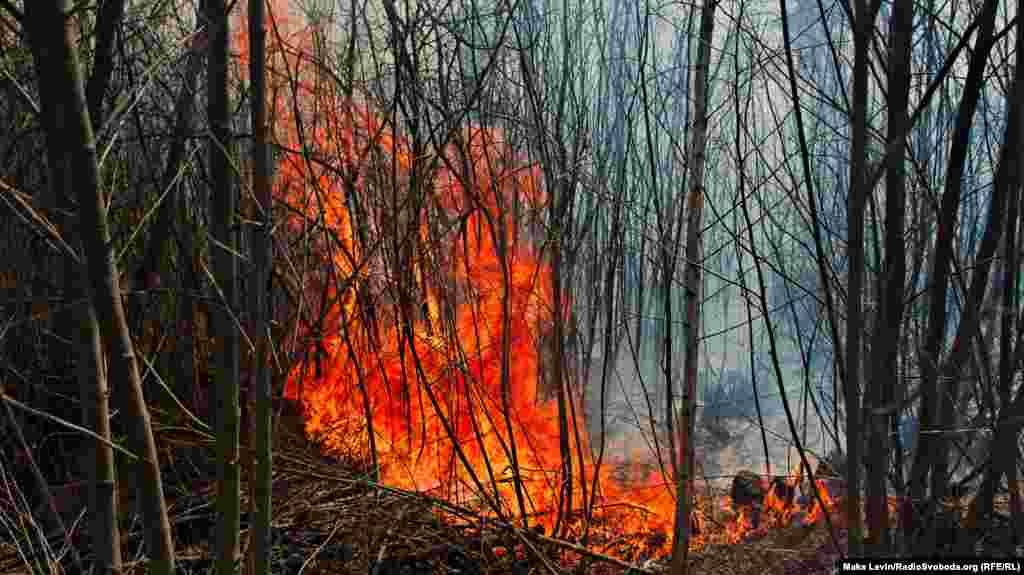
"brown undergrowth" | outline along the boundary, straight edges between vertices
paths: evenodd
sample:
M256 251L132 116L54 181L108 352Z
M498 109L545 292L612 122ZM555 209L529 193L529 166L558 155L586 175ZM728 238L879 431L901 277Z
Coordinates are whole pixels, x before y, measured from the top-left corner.
M306 437L301 416L289 401L275 428L273 495L273 573L401 575L440 574L475 574L664 573L667 558L645 555L650 534L632 539L628 533L603 538L597 525L584 543L577 538L557 538L539 528L523 529L439 499L374 483L368 479L366 460L358 454L327 456L316 440ZM156 425L181 573L205 573L212 553L216 483L213 469L213 438L190 426ZM796 524L753 535L733 544L710 544L689 556L694 573L797 575L826 572L831 560L840 555L823 521L808 526ZM122 499L124 549L128 574L146 572L140 527L130 496ZM725 531L733 517L714 503L725 494L710 489L700 495L700 507L719 511L705 515L701 525L707 534ZM25 573L30 562L7 542L0 544L0 573ZM65 560L61 563L60 536L50 539L56 561L40 572L69 572ZM248 510L249 458L244 459L242 509ZM242 526L242 541L248 543L250 524L246 516ZM120 488L126 495L135 491L125 482ZM88 524L80 516L77 530Z

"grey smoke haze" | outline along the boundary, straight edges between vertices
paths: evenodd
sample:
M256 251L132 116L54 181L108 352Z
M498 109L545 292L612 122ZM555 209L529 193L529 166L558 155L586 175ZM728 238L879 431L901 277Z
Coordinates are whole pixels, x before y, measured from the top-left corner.
M770 470L772 474L796 473L799 459L783 409L778 386L765 366L758 370L759 399L764 435L759 423L749 369L725 369L718 376L702 379L699 391L695 443L705 476L716 484L725 485L735 473L744 469L760 473ZM665 397L663 380L654 359L642 360L639 370L631 354L620 353L615 369L611 370L606 385L604 428L611 456L623 458L647 457L655 462L653 428L664 432ZM807 421L805 425L803 397L798 390L787 390L788 400L796 421L801 441L811 456L812 465L834 447L834 441L824 432L812 404L806 404ZM598 438L601 430L600 405L600 357L595 357L591 372L591 381L585 400L586 415L591 438ZM768 448L767 458L764 446L766 441Z

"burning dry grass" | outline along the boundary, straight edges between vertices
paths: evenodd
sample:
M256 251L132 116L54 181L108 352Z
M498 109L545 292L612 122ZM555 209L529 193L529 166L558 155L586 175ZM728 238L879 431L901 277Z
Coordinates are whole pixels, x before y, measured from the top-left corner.
M305 533L305 545L299 553L306 565L302 573L368 573L375 575L434 573L560 573L572 571L584 573L661 572L669 559L662 553L672 533L653 529L630 529L623 526L645 525L641 518L650 511L634 504L597 507L588 528L580 514L570 520L566 538L555 538L539 527L520 529L473 510L436 498L370 482L355 464L326 459L298 430L286 428L276 448L274 490L275 526L284 533ZM751 531L736 539L736 527L743 513L731 512L725 492L708 488L698 494L700 548L691 552L691 563L703 573L786 573L795 560L812 561L830 538L821 521L780 527L769 496L761 529ZM323 550L342 545L346 551L328 558Z
M584 541L582 517L576 517L566 537L558 539L534 529L518 529L473 510L435 498L366 481L363 465L357 459L329 458L304 435L301 418L280 428L275 440L274 511L275 573L339 574L412 575L431 573L493 574L620 573L663 573L668 558L658 552L672 536L663 530L631 528L649 511L638 505L610 505L596 508ZM767 490L757 528L741 530L745 509L733 510L726 491L707 487L697 495L701 545L689 553L694 573L721 575L799 575L824 572L839 554L823 521L804 521L809 509L794 494L794 505L784 506L773 490ZM172 495L169 503L183 572L200 573L211 552L214 496L212 476L194 482L190 493ZM184 465L188 449L198 448L209 457L213 446L204 440L187 441L181 434L162 436L162 444L179 453L174 465ZM125 539L127 556L142 557L138 525L129 528ZM24 563L0 545L0 573L16 572ZM832 514L841 548L845 537L841 516ZM129 562L129 572L144 573L144 561ZM243 520L243 534L248 534L249 524Z
M664 571L668 557L654 555L672 535L650 531L633 533L622 530L620 514L643 514L644 510L628 507L601 509L589 528L585 546L578 535L563 539L551 537L538 527L524 530L436 498L376 484L338 464L327 465L312 451L300 456L293 453L277 455L275 485L275 525L283 531L313 533L300 553L306 564L303 573L353 573L379 575L442 573L516 574L539 573L656 573ZM702 573L787 573L787 561L812 561L830 539L822 523L751 532L740 541L730 543L730 528L737 517L718 507L726 495L714 492L700 495L699 504L702 509L716 510L701 521L702 536L707 542L701 550L690 553L692 565ZM342 557L321 558L321 550L342 544L346 550Z
M637 504L597 507L587 529L581 514L570 520L566 536L557 539L537 528L520 529L481 513L434 497L369 482L359 458L329 458L304 434L300 419L281 426L275 440L273 573L341 574L410 575L433 573L491 574L632 573L658 573L664 571L668 559L663 552L671 540L671 532L642 525L650 511ZM759 528L736 535L744 513L731 510L726 492L708 487L698 494L700 546L691 551L690 560L697 573L790 575L812 571L829 548L830 535L820 520L807 525L800 521L781 522L793 514L777 514L770 495L766 500ZM210 473L193 480L188 494L169 491L169 504L183 573L204 572L212 550L215 489ZM186 459L198 453L212 459L212 443L202 438L189 439L180 433L162 436L162 444L175 453L174 466L187 466ZM143 557L139 525L129 522L123 546L128 556ZM0 572L8 572L23 565L8 553L0 553ZM144 561L129 562L128 573L144 573ZM243 519L243 541L248 541L249 523ZM243 510L249 507L248 499L243 493Z
M602 515L591 524L585 547L578 538L558 539L544 534L542 529L518 529L475 512L427 496L375 484L342 469L296 458L280 462L275 488L283 497L281 505L275 504L276 525L285 530L315 531L321 536L301 554L309 561L304 573L370 573L376 575L432 573L563 573L571 571L583 573L662 572L668 558L650 555L671 533L629 533L616 528L615 509L604 509ZM702 521L702 533L709 543L691 554L692 565L702 573L785 573L794 560L812 561L831 538L821 523L754 532L737 543L729 543L730 516L723 511L717 519ZM344 544L350 552L346 558L317 559L318 550L333 544ZM709 499L702 496L701 506L712 510L725 495L714 492ZM643 512L635 509L617 510L629 513Z

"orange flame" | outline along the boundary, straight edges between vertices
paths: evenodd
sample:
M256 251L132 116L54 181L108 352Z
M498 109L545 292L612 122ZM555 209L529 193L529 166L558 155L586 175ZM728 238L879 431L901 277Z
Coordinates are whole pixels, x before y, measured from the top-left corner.
M820 499L812 493L802 498L796 497L795 492L800 481L800 476L786 478L782 483L769 485L762 477L762 490L767 493L757 509L753 506L737 506L727 497L724 505L736 517L726 524L724 542L732 544L764 535L770 530L798 525L809 526L821 524L826 514L834 514L837 508L835 501L831 495L826 480L816 480L816 490ZM784 496L788 492L795 495L790 497ZM801 499L806 499L805 503L801 504Z
M296 231L306 222L321 223L331 237L317 246L329 259L330 269L305 273L305 286L327 286L328 320L319 344L325 355L320 365L299 365L289 374L286 395L304 402L306 432L322 437L328 450L365 451L372 422L382 481L393 486L430 493L519 520L518 480L528 521L550 532L555 527L563 493L558 408L541 391L541 342L553 316L551 270L516 213L542 206L545 200L540 168L515 152L501 130L481 127L467 128L444 148L414 159L410 143L365 106L341 98L317 81L321 73L308 59L313 31L277 16L276 29L283 40L268 47L269 93L274 138L284 150L274 181L274 196L294 209L290 224ZM561 523L574 537L587 532L603 552L621 556L667 554L675 516L674 492L658 470L638 463L647 458L613 459L598 467L591 458L582 416L569 423L580 430L583 461L572 451L572 513ZM712 541L735 543L754 530L749 508L740 510L721 536L708 535L705 509L693 513L696 534L690 544L696 550ZM359 239L356 225L365 225L375 235L395 240L396 233L413 248L405 270ZM758 529L790 521L796 509L770 493ZM395 294L401 272L410 272L402 285L420 313L410 316L408 299L394 295L372 315L359 293ZM247 30L236 25L241 78L247 75ZM357 217L350 208L357 200L373 206ZM832 506L828 499L824 511L815 507L803 521L812 522ZM595 514L582 513L584 492ZM410 202L416 193L426 201Z

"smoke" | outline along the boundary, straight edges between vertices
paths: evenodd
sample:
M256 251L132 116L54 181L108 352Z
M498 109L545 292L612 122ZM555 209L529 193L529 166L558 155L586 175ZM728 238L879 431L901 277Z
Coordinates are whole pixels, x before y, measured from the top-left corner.
M800 458L785 415L777 384L765 369L758 373L758 398L756 403L749 369L724 370L719 378L703 382L698 391L694 440L699 474L715 485L727 485L733 475L743 470L781 475L798 473ZM666 409L664 377L655 358L637 358L627 350L620 350L604 384L604 403L600 402L603 357L591 356L588 385L583 388L585 416L592 448L598 449L603 429L607 456L643 464L656 464L660 459L666 466L670 465L667 431L664 414ZM799 391L788 392L788 399L796 424L799 439L813 467L834 447L834 442L825 431L816 410ZM681 383L681 361L675 379Z

